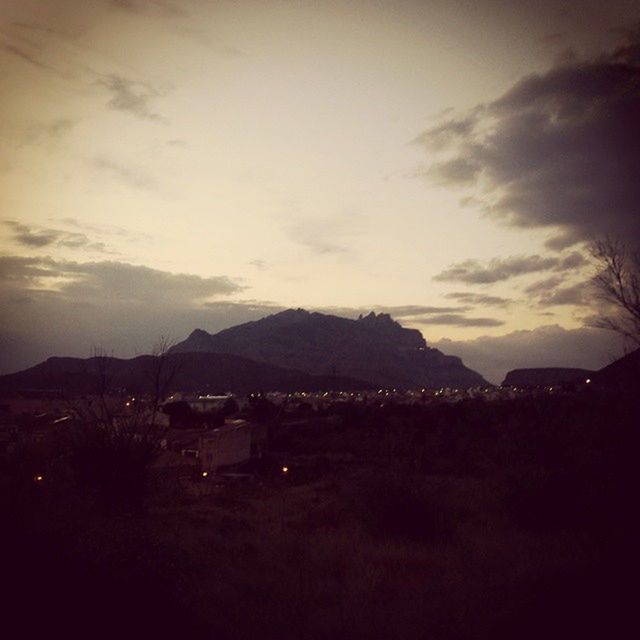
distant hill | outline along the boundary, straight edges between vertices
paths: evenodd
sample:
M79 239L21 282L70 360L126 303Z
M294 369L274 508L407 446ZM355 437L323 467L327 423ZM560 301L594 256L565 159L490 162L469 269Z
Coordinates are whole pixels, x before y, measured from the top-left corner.
M428 387L468 387L488 384L481 375L464 366L460 358L446 355L434 348L429 348L419 331L404 328L388 315L371 313L356 320L302 310L291 309L261 319L236 326L212 335L198 328L185 340L172 348L171 353L205 352L233 354L261 362L323 376L334 374L368 381L379 386L405 388Z
M636 389L640 388L640 348L615 361L597 372L594 376L594 382L599 386L614 388L629 389Z
M583 381L594 376L595 372L590 370L575 368L529 368L525 369L516 369L508 372L501 386L543 386Z
M170 390L217 392L232 391L237 393L278 390L283 391L310 391L327 389L346 390L357 390L371 388L371 383L340 376L316 376L303 372L275 366L232 355L211 353L176 353L167 358L167 370L175 370ZM0 395L29 390L58 390L64 393L95 393L99 386L98 380L101 371L105 373L110 389L122 388L139 393L146 391L150 386L154 364L152 356L141 356L131 359L105 358L90 358L86 359L53 357L31 368L16 373L0 376Z

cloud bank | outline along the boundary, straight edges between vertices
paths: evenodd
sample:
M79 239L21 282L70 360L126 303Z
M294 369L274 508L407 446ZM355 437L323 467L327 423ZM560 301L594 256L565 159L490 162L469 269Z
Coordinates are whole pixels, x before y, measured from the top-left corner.
M501 336L485 336L465 341L441 340L430 344L445 353L460 356L466 365L479 372L487 379L496 384L501 383L508 371L515 368L548 367L572 367L598 370L623 354L623 346L620 338L611 332L593 328L565 329L557 325L549 325L530 330L517 331Z
M640 183L637 166L640 147L640 29L628 34L625 43L607 54L588 60L574 60L558 65L545 73L531 75L518 82L500 98L461 114L451 115L416 138L434 160L427 172L428 178L442 185L471 188L481 201L485 212L507 224L518 227L548 227L562 230L549 244L550 248L559 248L606 233L626 238L640 238Z

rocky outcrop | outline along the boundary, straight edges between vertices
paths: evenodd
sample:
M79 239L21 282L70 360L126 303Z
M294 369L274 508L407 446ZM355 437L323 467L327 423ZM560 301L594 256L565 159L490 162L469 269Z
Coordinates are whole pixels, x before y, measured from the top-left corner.
M388 315L371 313L356 320L297 309L291 309L255 321L229 328L213 335L197 328L185 341L173 347L172 353L202 352L228 353L316 375L345 376L368 381L384 387L408 388L425 387L468 387L488 384L481 375L465 367L460 359L429 347L419 331L402 327Z

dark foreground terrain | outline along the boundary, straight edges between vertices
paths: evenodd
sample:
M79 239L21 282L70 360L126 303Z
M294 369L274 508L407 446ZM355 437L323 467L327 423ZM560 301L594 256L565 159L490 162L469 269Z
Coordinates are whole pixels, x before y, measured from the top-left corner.
M252 466L253 478L221 486L209 479L187 486L153 473L150 452L141 445L75 438L56 443L46 456L34 445L3 455L1 477L3 548L3 627L20 631L13 637L322 638L431 638L435 639L623 637L634 612L637 493L637 462L640 401L620 393L588 393L497 402L469 401L455 405L361 408L341 403L319 414L310 410L270 426L268 456ZM33 478L46 467L42 482Z

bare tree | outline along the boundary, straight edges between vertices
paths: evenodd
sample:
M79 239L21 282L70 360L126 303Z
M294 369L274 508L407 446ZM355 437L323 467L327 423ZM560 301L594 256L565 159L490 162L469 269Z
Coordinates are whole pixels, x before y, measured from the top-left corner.
M621 241L607 238L594 241L590 249L597 266L594 282L601 300L608 304L612 312L599 318L596 326L617 332L624 338L626 343L640 348L640 251L632 250Z
M150 365L148 372L148 376L150 385L150 404L151 414L149 424L150 427L154 427L157 416L161 403L166 399L172 383L179 370L179 360L171 357L169 352L173 343L166 336L161 336L156 342L152 348Z
M88 382L90 389L88 395L80 397L75 391L65 393L66 402L69 410L73 412L83 423L101 427L111 431L114 427L114 415L110 397L112 390L114 373L111 364L112 356L109 356L103 347L94 345L91 350L91 358L83 363L82 372Z

